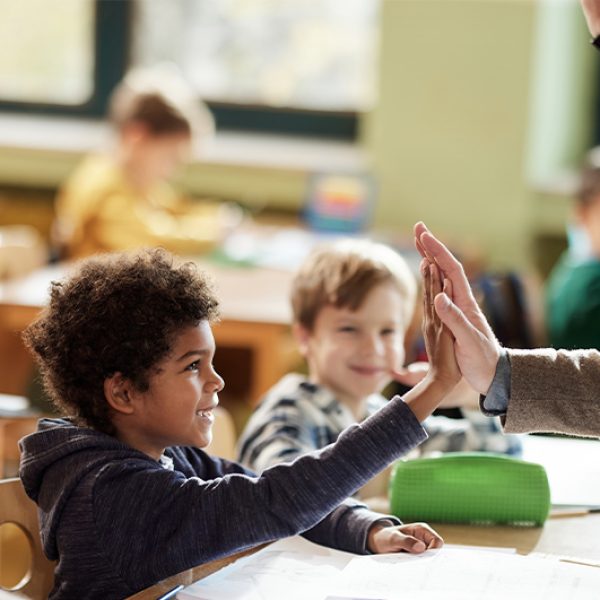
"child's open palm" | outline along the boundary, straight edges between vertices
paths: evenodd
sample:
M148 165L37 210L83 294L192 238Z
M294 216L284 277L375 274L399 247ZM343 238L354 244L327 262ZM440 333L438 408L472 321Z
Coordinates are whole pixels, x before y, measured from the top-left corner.
M442 286L440 271L436 264L423 259L421 266L421 271L424 281L423 334L432 376L437 380L454 386L461 378L461 373L456 360L454 342L454 338L451 332L441 321L436 311L434 301L443 290L447 297L452 298L452 285L450 279L445 279ZM445 297L441 296L438 301Z

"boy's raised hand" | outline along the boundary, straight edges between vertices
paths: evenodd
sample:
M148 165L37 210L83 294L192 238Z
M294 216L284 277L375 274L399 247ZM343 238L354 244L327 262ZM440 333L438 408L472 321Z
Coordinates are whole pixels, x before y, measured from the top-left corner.
M426 419L457 384L461 378L461 373L456 360L455 354L454 339L450 331L439 318L433 302L445 295L452 297L451 281L445 279L442 287L440 271L437 265L424 258L421 264L421 273L424 281L423 290L423 334L427 355L429 359L429 370L424 379L404 395L403 400L420 422Z
M418 523L406 524L390 527L376 522L369 531L367 544L369 551L375 554L384 553L400 552L403 551L416 554L421 553L428 549L443 547L443 540L441 536L427 524L423 523Z
M442 286L440 270L436 264L423 258L421 265L421 272L424 284L423 304L423 334L427 355L429 359L429 376L441 383L450 390L456 385L461 378L461 374L455 357L454 338L452 334L439 317L434 302L442 296L452 297L452 282L446 278Z
M479 396L471 387L463 377L453 390L447 395L439 405L439 408L454 408L459 407L476 410L479 406L478 400ZM413 387L423 380L427 374L429 369L429 363L424 361L418 361L396 370L392 369L390 371L391 377L396 381L409 387Z
M453 294L441 293L436 295L434 299L435 311L444 324L450 329L455 339L456 360L464 377L475 390L482 394L487 393L493 379L500 354L500 346L473 295L461 264L442 243L429 232L424 224L420 222L415 225L415 243L418 250L424 258L424 262L429 265L437 265L441 271L445 280L450 280Z

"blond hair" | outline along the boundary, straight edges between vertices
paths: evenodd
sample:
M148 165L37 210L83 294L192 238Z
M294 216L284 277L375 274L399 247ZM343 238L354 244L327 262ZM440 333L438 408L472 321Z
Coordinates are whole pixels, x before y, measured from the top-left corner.
M386 245L365 240L345 239L317 247L302 264L292 283L291 300L294 321L311 331L319 312L324 307L329 305L354 311L359 308L370 291L380 284L391 283L397 288L403 299L403 317L406 324L410 322L415 305L417 287L416 281L405 260L396 252Z

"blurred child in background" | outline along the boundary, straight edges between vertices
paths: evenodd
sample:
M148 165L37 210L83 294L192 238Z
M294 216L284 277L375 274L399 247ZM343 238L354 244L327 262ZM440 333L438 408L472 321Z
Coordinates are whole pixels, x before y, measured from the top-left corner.
M86 157L60 189L56 203L55 239L63 257L78 258L99 252L125 250L143 246L160 246L179 254L197 254L205 251L220 241L227 230L240 218L229 205L199 203L182 198L167 181L175 171L189 159L195 144L213 134L214 124L211 114L174 70L160 66L153 69L131 71L116 88L111 98L108 118L116 133L116 143L111 152Z
M549 341L554 348L573 349L589 348L600 349L600 146L590 151L581 172L575 207L575 222L569 227L569 248L562 256L550 275L546 290L546 310Z

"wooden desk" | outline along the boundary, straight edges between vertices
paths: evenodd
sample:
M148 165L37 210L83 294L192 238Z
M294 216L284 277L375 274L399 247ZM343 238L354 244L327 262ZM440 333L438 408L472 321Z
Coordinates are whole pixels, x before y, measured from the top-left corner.
M291 317L288 298L292 273L287 271L263 268L225 267L203 260L196 260L197 264L214 278L218 297L221 305L221 322L214 326L214 333L218 347L248 348L251 352L252 358L251 378L247 396L253 403L285 373L298 358L291 340L289 324ZM47 302L50 282L64 277L73 266L60 264L43 268L21 278L11 280L0 284L0 331L20 332L32 321Z
M498 526L491 527L448 524L431 524L441 534L446 543L493 547L515 548L521 554L528 554L534 552L587 559L596 563L600 562L600 514L590 514L585 516L556 518L549 518L542 528L529 528Z
M232 555L188 570L164 580L128 598L127 600L154 600L167 592L171 590L179 584L189 585L212 574L238 559L249 554L256 552L267 545L263 544L255 548L246 550Z
M519 553L526 554L533 552L588 559L597 563L600 556L600 515L595 514L581 517L564 518L547 520L543 528L487 527L480 527L464 525L432 524L444 538L447 543L480 546L516 548ZM189 585L221 569L240 557L261 549L264 545L252 550L247 551L194 568L169 578L132 596L127 600L153 600L179 584Z

